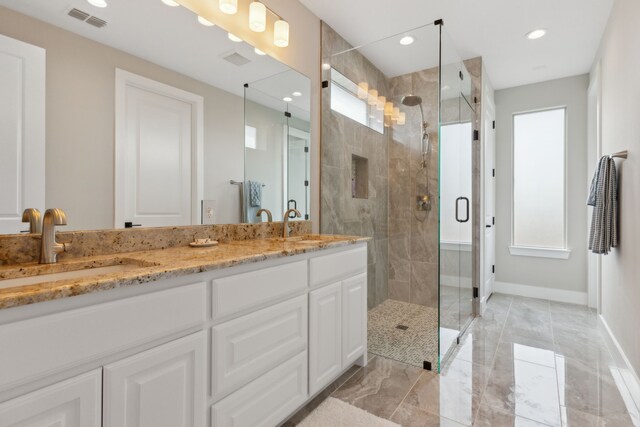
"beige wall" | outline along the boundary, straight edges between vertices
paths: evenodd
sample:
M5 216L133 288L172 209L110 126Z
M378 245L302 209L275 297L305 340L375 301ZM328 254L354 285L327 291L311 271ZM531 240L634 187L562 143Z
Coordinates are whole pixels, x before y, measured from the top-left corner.
M244 126L242 98L146 61L21 14L0 7L0 33L46 49L46 122L46 207L61 207L68 213L69 225L66 229L113 228L114 202L114 103L115 68L119 68L204 96L205 140L205 187L204 198L217 200L216 223L238 222L238 188L228 184L229 179L243 180L243 144Z
M606 256L602 256L602 315L620 344L636 373L640 372L640 335L636 329L640 321L640 228L638 222L640 207L640 57L637 50L640 43L640 28L636 19L640 14L640 3L636 0L617 0L614 5L594 68L599 64L601 81L602 153L607 154L627 149L629 153L628 160L618 161L619 213L619 247Z
M495 91L496 111L496 281L501 282L585 293L587 292L586 190L587 126L587 98L588 76L583 75ZM512 129L512 113L546 108L558 106L567 106L567 180L566 184L567 206L567 226L568 248L572 251L568 260L514 256L509 253L511 238ZM543 174L544 165L539 165Z

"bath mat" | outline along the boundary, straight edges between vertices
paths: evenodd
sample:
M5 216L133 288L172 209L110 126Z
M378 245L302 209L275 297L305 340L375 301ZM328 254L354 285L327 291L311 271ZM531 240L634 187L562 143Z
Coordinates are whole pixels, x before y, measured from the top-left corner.
M401 427L397 424L376 416L336 398L328 397L323 403L306 417L298 426L303 427Z

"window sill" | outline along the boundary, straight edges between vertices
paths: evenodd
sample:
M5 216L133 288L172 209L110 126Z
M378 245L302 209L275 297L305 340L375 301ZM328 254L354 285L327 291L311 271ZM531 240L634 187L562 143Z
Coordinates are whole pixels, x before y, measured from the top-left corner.
M509 246L509 251L511 255L516 256L538 257L542 258L563 259L568 259L572 251L568 249L559 249L539 248L531 247L513 246Z

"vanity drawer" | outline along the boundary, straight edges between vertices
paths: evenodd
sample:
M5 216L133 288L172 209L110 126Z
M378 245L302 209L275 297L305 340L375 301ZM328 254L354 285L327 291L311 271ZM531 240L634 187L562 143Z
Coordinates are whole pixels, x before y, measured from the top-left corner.
M358 248L328 255L311 258L310 263L310 286L314 287L338 281L351 276L365 272L367 268L367 254L366 245Z
M206 284L202 282L129 298L7 324L0 326L0 390L5 390L66 369L174 334L203 325L206 320Z
M270 427L278 425L307 399L307 353L303 352L216 404L212 408L212 424L217 427Z
M307 289L308 274L307 261L305 260L276 266L213 280L212 285L212 314L214 320L220 320L257 308L263 307L276 302L281 301L287 297L302 293Z
M213 395L216 399L225 396L307 348L307 312L308 308L307 296L304 295L279 304L213 327L212 352L213 366L212 373Z

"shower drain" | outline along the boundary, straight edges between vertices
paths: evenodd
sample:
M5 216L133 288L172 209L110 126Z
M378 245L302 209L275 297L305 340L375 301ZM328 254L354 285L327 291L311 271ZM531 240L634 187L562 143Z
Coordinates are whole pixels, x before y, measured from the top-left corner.
M405 325L398 325L397 324L396 329L404 330L407 330L409 327Z

